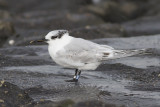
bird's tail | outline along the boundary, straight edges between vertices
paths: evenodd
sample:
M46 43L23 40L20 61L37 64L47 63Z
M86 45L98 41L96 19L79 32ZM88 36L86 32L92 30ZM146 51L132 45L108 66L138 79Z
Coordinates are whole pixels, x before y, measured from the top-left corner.
M113 55L109 58L107 59L115 59L125 57L137 55L151 54L152 53L148 52L148 49L140 49L138 50L113 50Z

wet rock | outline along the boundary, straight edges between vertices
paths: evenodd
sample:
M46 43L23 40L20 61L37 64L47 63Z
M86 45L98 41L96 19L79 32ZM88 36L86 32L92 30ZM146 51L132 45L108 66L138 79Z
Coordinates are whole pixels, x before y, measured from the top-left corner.
M58 102L60 103L56 105L59 107L68 107L72 106L75 102L71 100L65 100L60 102Z
M2 81L0 81L0 106L3 107L7 107L20 106L29 105L32 103L30 102L34 100L28 96L28 94L17 86L8 82Z
M12 23L11 22L1 21L0 22L0 46L2 46L2 45L9 37L14 35L15 33L15 31Z
M85 5L92 3L91 0L75 0L77 1L73 0L60 0L62 1L57 0L51 1L53 0L45 0L47 1L39 0L35 0L21 1L17 2L16 7L12 5L12 4L16 2L18 0L11 0L8 4L10 5L8 6L14 10L11 10L19 13L22 13L30 11L45 10L60 11L58 12L65 11L76 12L82 7ZM30 7L30 8L27 7L31 6Z
M103 38L119 37L126 36L125 31L125 30L121 25L117 24L101 24L103 25L91 26L85 26L84 28L80 28L72 30L73 31L69 33L75 37L79 37L87 39L90 39Z
M108 95L106 96L111 96L110 92L106 91L101 91L100 90L99 95L105 96Z
M135 20L122 24L122 26L126 31L126 36L137 36L144 35L159 34L160 32L160 17L159 15L157 16L151 16L145 17Z
M69 30L70 35L76 37L80 37L85 39L89 39L104 38L120 37L124 37L126 36L126 32L124 28L121 25L117 24L102 24L98 25L85 25L85 27L75 28L73 29L75 30ZM14 43L15 46L22 46L35 45L35 42L34 44L30 44L30 41L34 40L38 40L43 38L48 32L48 31L43 30L39 32L39 30L34 30L36 31L23 31L23 33L26 32L23 38L22 36L21 36L14 39L15 42ZM8 42L10 41L8 41L2 46L6 47L8 46ZM47 43L36 43L36 45L44 45ZM27 36L27 38L24 37ZM13 39L8 39L11 40Z
M35 107L126 107L121 105L119 106L117 106L113 104L107 104L104 102L98 101L98 100L84 101L77 103L74 102L74 101L67 99L69 100L65 100L58 102L54 103L56 102L50 102L46 103L46 102L38 104L39 105L35 105Z
M4 47L11 46L8 44L9 40L14 40L14 45L19 46L29 45L29 43L31 40L35 40L40 39L46 35L49 31L56 29L65 29L69 30L81 27L96 25L104 23L104 21L96 16L92 14L88 13L78 13L78 14L63 12L63 14L58 12L47 12L49 13L39 11L37 12L32 12L26 13L23 15L19 17L15 20L14 21L15 28L19 35L16 35L19 37L9 38L9 39L4 45Z
M77 0L77 4L80 4L84 6L84 5L88 5L93 3L93 0Z
M101 17L107 22L122 22L130 20L138 17L143 15L146 10L145 5L143 3L143 2L126 1L125 0L121 1L115 0L114 1L108 0L109 1L104 1L97 4L88 6L88 10L93 13L96 14ZM141 5L142 3L143 5Z
M0 19L5 19L5 20L10 18L11 16L9 12L4 10L0 10Z
M35 107L73 107L73 105L75 102L69 99L66 100L65 100L58 102L49 102L47 101L43 102L39 102L39 104L36 104Z
M80 14L80 13L78 14L62 12L60 13L57 12L53 13L52 11L52 15L48 15L46 16L42 14L37 16L33 16L32 18L32 14L34 14L35 13L31 13L30 16L28 12L28 15L31 17L20 17L15 20L17 20L15 24L17 28L18 27L22 29L23 28L27 29L26 28L32 29L30 28L39 29L69 29L67 30L79 27L81 27L89 25L93 25L100 24L104 23L101 19L92 14L88 13Z
M149 0L143 1L139 1L123 0L121 1L116 0L112 1L104 1L95 5L92 5L88 7L89 10L94 13L101 17L106 21L109 22L127 22L121 25L126 31L126 36L137 36L144 35L159 34L159 13L159 2L158 0L152 1L147 1ZM152 7L154 8L149 8ZM145 5L144 3L145 1ZM131 21L128 21L129 20Z
M125 28L123 29L126 29L126 35L129 36L135 36L144 35L159 34L160 32L160 28L159 30L160 24L160 17L159 8L160 10L159 5L159 0L154 0L156 1L148 1L146 5L148 5L144 8L146 8L146 11L143 15L143 17L127 22L121 25ZM150 8L151 6L152 8L152 9Z
M156 0L152 1L148 0L147 7L149 7L147 10L146 14L144 15L149 16L153 16L160 15L160 10L159 12L160 8L160 5L159 7L160 1L158 0Z
M107 104L103 102L99 101L86 101L82 102L78 102L80 103L74 105L73 107L126 107L124 106L117 106L113 104Z
M4 9L8 8L8 4L6 0L0 0L0 9Z
M13 13L13 18L8 19L13 22L15 28L19 35L10 38L10 34L6 34L7 40L3 46L9 46L8 43L16 45L13 47L4 48L0 49L0 78L5 80L20 87L22 91L27 92L33 102L31 106L42 106L40 107L49 106L63 106L65 105L77 107L98 106L98 107L105 106L119 106L123 105L131 107L151 107L155 106L159 107L160 103L159 91L160 83L160 50L159 35L151 35L147 37L143 36L141 37L119 38L111 38L105 39L105 37L136 36L160 33L159 26L159 0L152 1L146 0L102 0L53 0L31 0L23 1L11 0L8 3L9 12L3 10L0 15L0 17L5 18L10 17L8 13ZM95 39L94 41L101 44L107 44L117 49L129 49L152 48L150 55L139 55L131 57L107 61L94 71L83 71L79 83L68 83L64 81L70 79L74 76L74 70L65 69L55 64L48 55L47 45L35 46L36 44L30 45L29 41L40 39L50 31L55 29L66 29L70 31L71 35L88 39ZM0 97L0 104L4 104L6 100ZM0 9L6 7L5 5L1 7L1 1L0 3ZM19 94L20 98L24 94ZM31 101L26 98L26 101L30 102ZM23 106L27 104L22 102ZM104 38L102 39L97 39L95 38ZM3 92L7 94L7 91ZM10 100L12 98L6 98Z
M159 68L160 60L160 49L159 45L160 35L152 35L147 37L143 36L139 37L121 38L117 38L97 39L93 41L102 44L106 44L111 46L117 49L131 49L154 48L151 50L152 54L141 55L113 60L109 60L105 62L98 69L94 71L82 71L81 77L78 83L69 83L64 81L72 78L74 74L74 70L70 69L65 69L59 66L52 61L49 56L46 45L38 46L30 46L24 47L24 46L5 48L0 49L0 78L4 78L3 79L17 85L23 89L28 93L30 97L34 99L34 105L39 106L54 106L61 103L58 102L68 99L70 99L74 102L73 106L87 106L87 102L91 107L93 102L93 104L99 106L109 104L115 104L112 106L119 106L123 105L131 107L139 106L142 107L146 107L159 106L159 102L160 98L158 92L160 84L159 85L160 66ZM0 102L3 102L3 98L1 101ZM52 100L52 102L47 100ZM150 93L147 92L150 91Z
M12 48L4 49L0 49L0 67L9 66L21 66L25 65L28 66L45 64L54 64L52 60L51 62L49 55L48 57L47 47L45 46L44 48L40 47L42 48L38 48L34 49L36 48L26 47L21 47L20 49L20 46L17 50L17 48L13 48L12 46ZM46 59L41 59L41 57L37 58L35 57L40 55L34 51L36 50L43 51L46 57ZM30 57L29 60L27 56L31 56L29 55L33 56L32 60L30 60ZM18 54L18 58L16 57L10 57L11 54L11 56L13 55L17 56ZM8 53L8 55L7 56L4 54Z

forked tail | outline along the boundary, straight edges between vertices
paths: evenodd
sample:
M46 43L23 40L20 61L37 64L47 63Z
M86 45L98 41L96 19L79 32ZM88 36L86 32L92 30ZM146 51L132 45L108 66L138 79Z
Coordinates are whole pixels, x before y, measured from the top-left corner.
M107 59L115 59L125 57L137 55L140 55L149 54L149 52L147 52L147 49L140 49L138 50L113 50L113 55L109 58Z

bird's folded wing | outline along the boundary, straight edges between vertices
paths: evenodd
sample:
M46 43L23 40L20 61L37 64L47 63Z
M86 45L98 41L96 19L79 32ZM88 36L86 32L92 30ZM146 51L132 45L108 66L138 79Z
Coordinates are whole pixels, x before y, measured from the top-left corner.
M102 61L103 57L103 56L107 57L106 55L110 54L106 52L108 52L112 49L108 48L107 48L98 44L82 39L78 38L74 39L69 43L69 44L64 47L64 49L57 52L57 56L59 57L59 60L63 60L63 61L65 60L67 64L67 60L69 64L70 63L76 63L80 65L86 64L89 63L93 63L97 62Z
M90 63L99 61L101 57L99 51L98 44L88 41L82 39L76 38L67 45L64 48L64 49L57 52L57 56L61 59L58 60L64 60L64 59L69 62L77 63L82 64Z
M59 61L61 58L61 60L65 60L69 62L70 64L70 62L75 63L84 64L88 63L97 62L98 60L98 58L95 52L94 54L94 50L92 53L92 51L88 51L84 50L80 51L66 50L65 51L61 51L57 52L57 56L59 57Z

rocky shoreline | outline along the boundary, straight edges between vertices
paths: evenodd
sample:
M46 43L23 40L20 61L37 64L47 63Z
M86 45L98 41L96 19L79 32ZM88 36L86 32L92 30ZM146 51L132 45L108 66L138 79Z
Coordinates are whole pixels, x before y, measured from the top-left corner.
M159 95L160 83L160 36L160 1L156 0L152 1L148 0L101 0L44 0L20 0L0 0L0 79L0 106L5 107L21 106L28 107L159 107L160 93ZM150 48L149 50L152 54L139 55L131 57L108 61L103 64L95 71L83 71L81 79L78 83L66 83L65 80L71 78L74 72L73 70L62 68L54 63L49 56L46 44L30 44L29 41L40 39L50 31L55 29L67 29L71 35L91 40L101 44L106 44L118 49L133 49Z

